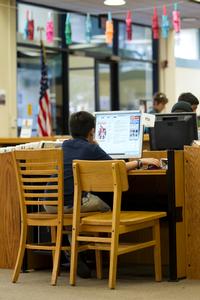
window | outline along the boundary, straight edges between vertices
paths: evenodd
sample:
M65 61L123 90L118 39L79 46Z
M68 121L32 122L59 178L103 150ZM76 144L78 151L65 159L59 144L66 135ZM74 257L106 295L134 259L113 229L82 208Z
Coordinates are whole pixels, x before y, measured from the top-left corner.
M153 84L152 83L152 64L148 63L140 62L123 61L119 66L120 71L119 74L120 78L119 83L120 81L120 109L125 110L132 110L130 109L136 110L140 109L141 101L145 100L147 105L146 109L148 110L148 105L151 105L152 99L152 92L153 94L152 88Z
M45 29L50 12L53 19L55 31L54 40L50 45L46 41L46 36L44 30L42 36L46 47L49 84L53 120L53 134L60 134L67 133L67 123L68 115L79 110L86 110L93 113L96 110L138 109L140 105L140 100L146 103L151 100L153 92L153 73L152 48L152 39L151 28L137 25L132 25L133 35L133 41L130 42L126 40L126 26L124 22L115 20L115 24L118 28L119 35L117 41L112 45L107 45L105 41L105 16L101 18L96 16L91 16L92 26L92 34L91 43L86 43L85 30L86 15L79 13L71 13L72 43L69 47L65 44L64 24L67 12L66 10L59 10L52 8L45 8L38 6L18 3L18 16L17 23L18 31L17 35L18 47L18 54L17 61L18 65L17 78L18 128L20 129L23 118L33 118L33 135L37 135L37 121L40 87L41 66L40 61L40 35L37 29L38 26ZM34 39L30 40L24 39L24 30L27 12L34 17ZM117 54L121 59L113 60Z
M69 89L70 93L69 110L70 114L77 111L81 110L85 110L93 113L95 109L95 100L94 102L95 97L94 92L95 94L94 79L94 59L90 58L81 57L75 56L70 55L69 60Z
M145 27L134 25L132 25L132 40L130 41L129 42L126 38L126 27L125 23L120 22L119 25L119 55L121 56L133 58L141 60L152 60L152 35L151 30L149 27Z
M200 46L199 48L200 43L199 36L199 29L184 29L186 30L181 30L181 32L175 36L175 57L178 58L194 60L196 60L200 59L199 54Z
M17 80L17 107L18 117L17 121L18 127L19 132L22 124L22 119L26 119L29 118L33 119L33 131L32 135L35 136L37 135L37 118L39 107L40 85L41 73L40 52L41 51L18 47L18 57ZM48 71L49 87L49 93L52 111L53 134L62 134L62 85L61 62L61 57L60 53L54 51L50 51L46 52L47 58Z

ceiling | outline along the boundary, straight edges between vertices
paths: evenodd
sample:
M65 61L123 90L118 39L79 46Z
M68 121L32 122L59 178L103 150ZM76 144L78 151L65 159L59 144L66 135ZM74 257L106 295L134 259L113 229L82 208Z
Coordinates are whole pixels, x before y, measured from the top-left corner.
M88 12L97 15L106 13L110 10L113 14L113 18L123 19L124 21L127 10L131 10L133 14L133 22L147 25L151 25L151 21L153 12L154 5L155 3L158 11L158 15L161 16L162 12L162 5L166 4L168 14L170 17L173 9L173 3L178 3L179 9L181 14L182 22L182 28L200 28L200 4L192 2L188 0L181 0L183 1L176 0L172 0L168 1L164 0L126 0L126 5L122 6L114 7L109 7L104 5L102 0L39 0L26 0L26 2L41 4L48 6L57 7L63 8L69 10L86 13ZM186 22L186 18L188 19Z

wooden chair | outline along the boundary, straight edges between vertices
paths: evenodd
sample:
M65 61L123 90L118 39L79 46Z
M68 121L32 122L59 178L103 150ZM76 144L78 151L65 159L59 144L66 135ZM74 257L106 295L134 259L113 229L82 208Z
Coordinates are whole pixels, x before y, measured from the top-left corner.
M110 251L109 282L109 288L115 288L116 281L117 259L118 255L150 247L154 247L154 254L155 276L156 281L161 281L161 262L160 239L160 231L159 218L166 216L165 212L130 211L124 212L121 211L121 198L122 192L128 190L128 183L126 167L124 162L119 160L107 161L85 161L75 160L73 164L74 180L74 205L73 220L72 235L71 256L70 279L70 284L75 285L76 281L77 259L77 254L79 250L95 249L99 251L104 250ZM113 192L113 212L98 213L96 215L80 218L80 208L82 191ZM119 242L119 236L122 234L143 229L145 228L152 228L153 236L149 241L133 243L128 243L124 244ZM100 264L100 256L97 256L98 276L100 279L102 275ZM108 237L105 238L105 233L108 233ZM93 236L95 232L96 236ZM101 236L103 232L104 236Z
M15 169L18 188L18 193L20 201L21 221L21 233L20 242L17 259L12 279L13 284L17 281L21 268L23 260L25 249L38 250L53 250L53 267L51 280L51 284L55 286L57 279L62 239L63 219L63 154L61 149L42 150L22 150L13 152L13 157L15 165ZM34 244L27 241L27 232L29 226L48 226L56 228L56 234L54 235L55 241L55 245ZM49 214L45 212L36 212L30 213L28 207L32 206L36 208L45 205L53 205L57 207L57 214Z
M51 285L56 285L59 268L60 252L62 250L70 250L71 246L62 246L62 235L65 234L71 233L70 229L67 232L64 228L72 226L72 214L63 214L63 151L60 149L39 149L35 150L24 150L12 152L18 188L18 196L20 201L21 221L21 233L18 254L12 278L12 282L15 283L18 279L23 260L25 249L34 250L51 250L53 255L53 267L51 281ZM32 227L47 226L51 228L51 243L45 244L36 244L28 242L28 227ZM57 207L57 213L53 214L48 213L45 211L37 211L39 206L43 206L44 205L53 205ZM91 212L89 213L81 213L81 217L89 216L96 212ZM28 207L35 207L37 212L30 213Z

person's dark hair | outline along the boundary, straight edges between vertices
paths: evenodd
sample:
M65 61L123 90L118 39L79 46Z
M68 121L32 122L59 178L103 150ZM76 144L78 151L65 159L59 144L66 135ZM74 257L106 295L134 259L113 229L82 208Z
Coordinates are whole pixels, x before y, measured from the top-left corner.
M95 117L91 114L89 112L83 111L78 111L80 112L73 113L70 117L69 122L69 126L70 134L71 134L73 138L82 137L87 138L89 132L94 128L95 128Z
M193 111L190 103L184 101L180 101L180 102L175 103L171 110L172 113L179 112L191 112Z
M185 93L182 93L178 98L178 102L183 101L190 103L190 105L199 105L199 101L197 97L191 93L189 92Z
M165 94L160 92L156 92L158 93L155 93L153 97L153 101L157 102L158 104L161 103L167 104L168 102L168 100Z

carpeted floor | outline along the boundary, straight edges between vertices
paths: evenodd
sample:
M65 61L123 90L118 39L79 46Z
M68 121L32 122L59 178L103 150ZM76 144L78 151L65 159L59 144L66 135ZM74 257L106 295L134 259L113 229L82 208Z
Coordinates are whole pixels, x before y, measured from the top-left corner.
M57 286L50 286L50 271L35 271L25 274L21 274L18 283L12 285L11 280L12 270L8 270L0 269L0 300L53 300L51 299L60 300L97 300L101 299L105 300L109 299L118 300L163 300L169 299L174 300L180 299L181 300L200 300L200 281L194 280L182 280L178 282L172 282L164 281L160 283L154 282L154 278L149 277L121 276L117 282L117 288L114 290L109 290L107 286L107 280L96 280L95 278L89 279L82 279L78 278L77 286L73 287L69 285L69 273L62 273L58 280Z

